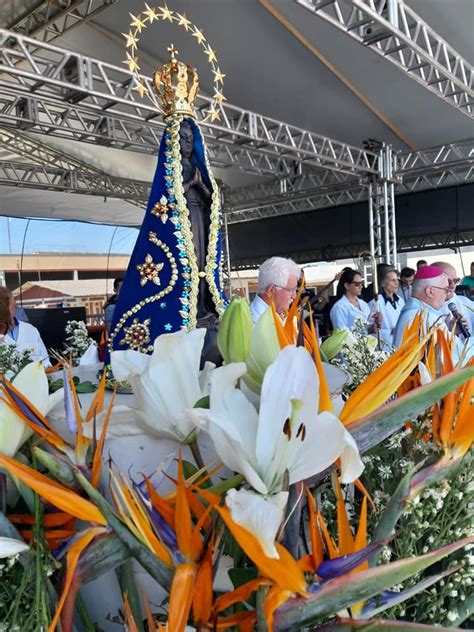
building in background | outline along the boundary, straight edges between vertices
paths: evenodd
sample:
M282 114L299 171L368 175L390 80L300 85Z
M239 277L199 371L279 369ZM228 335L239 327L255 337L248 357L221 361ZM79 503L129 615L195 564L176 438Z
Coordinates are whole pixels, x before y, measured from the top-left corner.
M25 254L23 257L19 254L0 255L0 284L4 284L12 290L27 282L62 280L84 280L113 279L124 275L129 261L129 255L122 255L61 253L38 253L36 254Z

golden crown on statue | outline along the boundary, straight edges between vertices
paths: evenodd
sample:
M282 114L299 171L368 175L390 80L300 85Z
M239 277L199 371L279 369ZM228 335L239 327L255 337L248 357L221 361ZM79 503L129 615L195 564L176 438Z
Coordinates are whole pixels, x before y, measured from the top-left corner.
M214 92L208 105L201 104L198 108L200 124L210 118L211 122L219 120L225 97L223 93L223 81L225 76L218 66L216 53L207 40L202 30L196 26L183 14L169 9L166 4L158 8L152 8L145 3L146 10L136 16L132 14L128 33L122 33L126 40L126 64L133 75L135 84L133 88L142 98L145 96L150 99L155 107L161 110L165 119L175 114L182 114L195 117L194 105L199 87L199 81L196 69L175 59L177 52L172 44L168 49L172 56L169 62L154 72L153 81L141 75L138 54L138 42L147 27L155 22L168 22L181 27L196 40L210 64L213 77Z
M158 98L163 115L165 119L170 116L180 114L195 117L194 106L199 86L199 80L197 70L189 65L179 61L176 57L178 52L172 43L167 49L170 54L170 61L155 71L153 78L153 89Z

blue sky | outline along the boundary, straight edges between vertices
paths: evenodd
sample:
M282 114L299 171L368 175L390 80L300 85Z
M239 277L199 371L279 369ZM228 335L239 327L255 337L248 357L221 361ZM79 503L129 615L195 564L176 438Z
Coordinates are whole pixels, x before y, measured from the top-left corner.
M22 250L22 245L24 240L24 253L51 252L100 253L106 253L110 252L116 254L131 254L139 231L135 228L104 226L79 222L46 220L28 220L21 218L14 218L0 217L0 254L19 254Z

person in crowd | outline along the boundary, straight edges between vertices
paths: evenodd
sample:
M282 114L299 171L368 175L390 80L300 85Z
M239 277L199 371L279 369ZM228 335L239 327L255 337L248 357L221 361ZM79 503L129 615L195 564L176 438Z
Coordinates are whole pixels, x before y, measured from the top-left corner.
M414 268L405 267L401 270L400 277L399 287L397 293L400 298L403 299L404 303L411 297L412 293L412 286L414 278L415 272Z
M470 269L470 275L467 275L463 277L461 281L461 285L466 286L469 288L469 295L474 298L474 262L471 262Z
M118 297L123 282L123 278L115 278L113 285L113 289L114 293L104 305L104 319L107 331L109 332L111 326Z
M365 302L369 303L374 297L374 285L372 281L367 287L362 289L362 297ZM383 263L377 263L377 277L378 279L384 275L386 271L394 270L393 266L389 264Z
M4 298L0 298L0 343L2 343L6 334L7 334L8 330L12 328L13 324L11 318L9 306L9 300Z
M11 324L2 341L6 344L14 344L19 351L29 350L31 359L34 360L41 360L45 368L51 366L46 348L42 340L38 329L29 323L17 319L15 315L16 309L16 302L12 292L5 287L0 287L0 301L8 302Z
M17 304L16 303L15 317L18 321L27 322L29 322L29 319L23 307Z
M288 309L296 295L298 287L298 282L301 276L301 267L292 260L280 257L272 257L264 262L259 268L258 285L258 289L257 294L250 305L250 309L254 325L273 302L275 309L278 314L283 316Z
M426 260L420 259L422 260L417 261L416 265L417 271L421 269L420 268L427 266L428 264Z
M382 318L380 314L374 314L374 322L369 324L369 320L371 316L369 306L361 297L363 286L363 280L359 271L351 269L347 269L341 276L338 283L336 295L338 299L333 306L330 312L330 318L334 329L351 328L357 319L361 320L364 324L368 325L368 333L374 333L378 328L382 322Z
M447 332L449 331L446 322L446 315L443 310L448 295L452 292L447 275L441 268L432 265L423 267L415 274L412 295L403 308L395 329L394 344L398 348L402 343L405 329L411 324L418 313L422 313L426 329L435 326L442 328ZM464 364L472 358L474 351L473 338L469 339L464 350L464 344L458 336L455 337L454 361L458 362L462 357Z
M466 328L470 335L472 334L471 312L469 307L473 304L467 297L456 294L456 289L460 281L455 268L447 262L440 261L433 264L444 271L447 276L450 290L446 297L446 302L442 309L443 313L447 316L446 321L450 329L454 325L455 317L453 317L449 304L454 303L456 309L459 314L462 325ZM457 334L460 335L460 327L457 327Z
M386 269L378 278L378 284L380 290L377 305L374 299L370 301L369 306L371 314L380 311L382 318L382 324L380 330L380 336L385 345L392 345L395 328L402 309L405 302L397 293L399 284L397 272L393 269Z

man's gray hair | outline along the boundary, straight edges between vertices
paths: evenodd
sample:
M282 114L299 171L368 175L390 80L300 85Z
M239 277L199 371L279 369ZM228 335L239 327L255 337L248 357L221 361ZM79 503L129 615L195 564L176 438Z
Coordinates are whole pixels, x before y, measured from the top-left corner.
M258 293L264 292L269 286L274 285L281 287L286 287L291 273L299 279L301 275L301 267L291 259L284 258L275 256L268 259L259 267L258 288Z
M443 272L443 274L436 277L423 279L414 279L412 286L412 295L418 294L422 294L427 287L434 286L438 286L443 280L447 278L447 274Z

